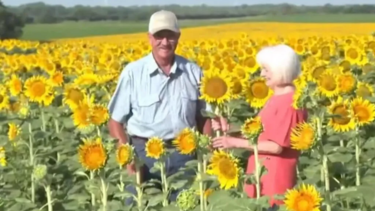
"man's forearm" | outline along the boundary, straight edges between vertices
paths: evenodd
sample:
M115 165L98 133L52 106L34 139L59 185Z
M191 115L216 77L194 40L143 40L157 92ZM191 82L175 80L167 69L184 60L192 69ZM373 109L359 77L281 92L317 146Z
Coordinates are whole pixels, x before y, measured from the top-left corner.
M118 139L118 144L126 144L128 142L127 137L125 133L125 130L123 124L116 121L112 119L110 119L108 125L110 134L112 138Z

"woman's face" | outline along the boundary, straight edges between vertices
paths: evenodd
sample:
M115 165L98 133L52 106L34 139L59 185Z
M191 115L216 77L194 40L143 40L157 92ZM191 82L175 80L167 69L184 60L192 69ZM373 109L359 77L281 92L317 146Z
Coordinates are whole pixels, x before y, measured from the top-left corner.
M261 77L263 77L265 79L266 83L267 86L271 88L275 88L273 87L277 86L277 79L274 73L271 71L269 66L265 64L262 64L261 67Z

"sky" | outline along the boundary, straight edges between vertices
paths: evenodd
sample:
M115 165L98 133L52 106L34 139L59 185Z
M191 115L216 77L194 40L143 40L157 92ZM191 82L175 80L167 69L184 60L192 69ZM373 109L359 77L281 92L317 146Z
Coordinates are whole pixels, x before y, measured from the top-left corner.
M357 1L349 0L229 0L231 1L225 0L179 0L177 4L184 5L199 5L203 4L216 6L227 5L231 6L245 4L251 5L254 4L275 4L288 3L298 5L323 5L329 3L333 5L356 4L375 4L375 0L355 0ZM37 2L42 2L54 5L58 4L70 7L80 4L80 5L99 6L103 5L114 6L154 5L159 5L176 4L176 0L2 0L3 3L8 6L17 6L23 4Z

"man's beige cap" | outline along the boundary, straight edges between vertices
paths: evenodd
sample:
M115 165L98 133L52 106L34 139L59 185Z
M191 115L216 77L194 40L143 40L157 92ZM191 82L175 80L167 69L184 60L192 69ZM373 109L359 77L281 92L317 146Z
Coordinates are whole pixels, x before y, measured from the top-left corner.
M178 25L178 21L176 15L172 12L164 10L160 10L162 11L155 12L150 18L149 27L149 32L152 34L154 34L159 31L164 30L168 30L178 33L180 32L180 30Z

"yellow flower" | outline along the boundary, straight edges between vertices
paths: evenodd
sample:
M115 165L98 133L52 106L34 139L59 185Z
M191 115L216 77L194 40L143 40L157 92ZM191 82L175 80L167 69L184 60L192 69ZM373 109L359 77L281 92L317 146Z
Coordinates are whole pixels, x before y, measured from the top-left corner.
M91 113L90 119L93 124L99 126L103 124L109 119L109 115L107 107L97 104L93 104L95 105L90 106L90 115Z
M25 95L33 102L37 102L41 104L42 103L47 106L51 103L51 95L53 94L51 86L47 83L47 79L42 76L34 76L32 77L27 79L25 83Z
M329 108L329 113L332 115L337 115L337 117L331 117L328 124L330 126L337 132L346 132L355 128L355 123L354 118L352 118L350 105L348 101L344 101L342 98L338 98L336 101L332 102Z
M56 86L60 86L62 85L64 81L64 77L62 72L57 71L50 75L50 78L49 78L53 85Z
M17 138L21 131L20 126L13 123L9 123L8 126L9 126L8 133L8 138L10 141L14 141Z
M243 93L243 88L245 87L246 83L246 78L242 78L242 79L238 76L237 75L233 75L232 78L233 85L232 92L232 99L238 99L240 98L242 93Z
M8 164L7 163L5 151L4 147L0 147L0 165L4 167Z
M63 102L69 106L71 110L74 110L85 98L85 94L79 87L72 85L67 85L65 88Z
M215 70L208 70L210 71L205 71L200 88L201 95L201 99L204 99L206 102L213 103L221 104L231 99L231 98L233 83L230 76L228 76L228 74L224 72L219 72Z
M106 151L102 143L102 142L101 138L97 138L93 140L87 139L85 139L83 144L80 145L78 150L79 154L80 162L85 169L92 171L98 170L105 166L107 160L107 156Z
M185 128L179 133L177 137L173 142L177 149L181 154L190 154L194 152L197 146L196 140L195 139L195 135L191 129L187 128Z
M250 136L258 135L261 131L263 127L262 128L262 123L260 118L261 117L257 116L253 118L248 118L241 127L241 131L244 136L248 138L252 137Z
M339 91L342 93L348 93L352 91L355 87L356 83L356 79L352 73L351 72L347 72L343 74L340 74L338 77L339 87Z
M360 97L365 98L370 97L374 94L374 90L372 86L370 84L362 82L358 82L357 85L356 94Z
M353 99L351 103L351 106L353 110L354 117L355 117L358 124L358 125L362 126L371 123L373 120L374 122L375 114L375 107L372 103L367 100L362 99L364 98L358 97L354 99Z
M13 74L7 84L9 88L11 95L15 96L19 96L18 95L22 90L22 81L14 74Z
M8 97L7 92L5 88L4 87L0 87L0 111L3 110L4 110L8 109L10 105L9 100L9 95Z
M313 145L315 140L315 131L313 125L305 122L304 122L297 124L297 126L296 127L292 129L291 137L290 139L292 148L298 150L306 150L310 149Z
M321 198L320 193L316 190L315 186L302 184L298 189L296 188L297 189L288 190L286 194L285 199L284 201L288 211L320 211L320 204L323 199Z
M99 82L98 81L99 79L97 75L92 73L86 73L79 76L79 77L74 80L74 84L76 85L85 86L89 86L94 85Z
M339 86L337 78L331 73L329 72L324 72L318 80L318 88L319 92L323 94L324 96L329 97L337 96L339 93Z
M132 146L131 146L127 143L128 144L123 144L120 146L118 148L116 152L116 157L117 163L121 166L123 166L129 164L133 159L133 150Z
M260 108L264 106L267 101L271 96L273 92L272 91L266 84L264 78L259 77L254 79L249 82L247 82L244 92L246 99L246 100L250 105L251 107L256 108Z
M240 169L238 165L239 161L235 158L232 155L220 150L221 151L214 151L214 153L210 160L210 164L207 169L208 174L217 176L217 178L220 184L220 188L225 190L229 189L233 187L237 187L240 174Z
M161 158L161 156L165 154L164 144L163 140L157 137L151 137L147 142L145 148L146 152L146 156L152 158L157 159Z

